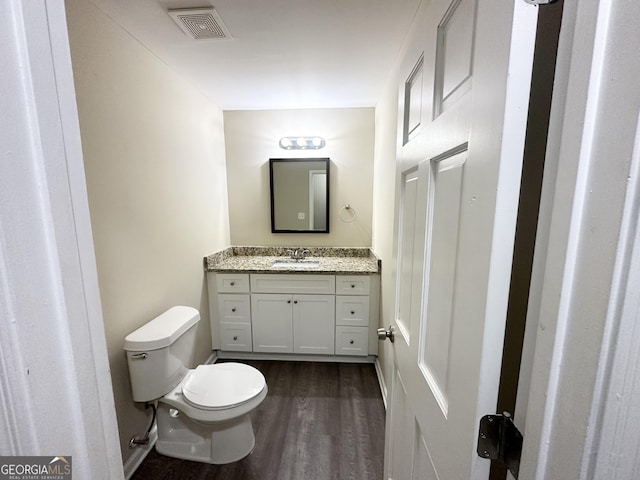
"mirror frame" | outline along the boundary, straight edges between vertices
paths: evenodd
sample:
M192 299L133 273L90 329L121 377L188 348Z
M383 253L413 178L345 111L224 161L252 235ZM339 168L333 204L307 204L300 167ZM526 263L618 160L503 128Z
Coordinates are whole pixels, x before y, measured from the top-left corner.
M330 227L330 216L329 212L330 200L330 158L269 158L270 199L271 221L271 233L309 233L313 234L322 233L329 233ZM292 163L294 162L299 163L324 162L326 169L326 228L321 230L313 230L309 229L301 230L276 228L275 221L274 188L274 173L273 168L275 163Z

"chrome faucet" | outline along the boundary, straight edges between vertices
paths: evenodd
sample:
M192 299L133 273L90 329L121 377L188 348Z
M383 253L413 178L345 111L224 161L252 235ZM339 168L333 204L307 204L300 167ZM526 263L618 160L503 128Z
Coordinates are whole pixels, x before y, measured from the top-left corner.
M287 254L289 254L291 258L297 261L306 259L306 255L311 253L308 249L304 249L300 248L299 249L291 250L287 250Z

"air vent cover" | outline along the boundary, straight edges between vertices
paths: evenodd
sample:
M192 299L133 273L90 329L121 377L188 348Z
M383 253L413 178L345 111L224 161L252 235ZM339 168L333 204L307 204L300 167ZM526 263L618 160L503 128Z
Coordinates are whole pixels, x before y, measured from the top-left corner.
M167 12L185 34L191 38L198 40L209 39L222 39L231 38L230 34L219 15L213 8L200 8L196 9L172 9Z

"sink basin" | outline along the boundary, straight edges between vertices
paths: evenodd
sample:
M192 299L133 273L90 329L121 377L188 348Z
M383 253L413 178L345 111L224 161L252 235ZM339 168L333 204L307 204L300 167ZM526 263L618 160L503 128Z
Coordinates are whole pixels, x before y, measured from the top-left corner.
M312 268L316 268L320 265L318 261L311 261L303 260L299 261L291 260L278 260L273 263L272 267L278 268L279 267L286 268L307 269Z

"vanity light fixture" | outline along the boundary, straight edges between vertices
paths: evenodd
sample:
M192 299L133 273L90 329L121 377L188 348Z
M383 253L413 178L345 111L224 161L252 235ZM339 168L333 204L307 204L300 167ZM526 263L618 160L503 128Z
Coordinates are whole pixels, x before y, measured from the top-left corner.
M279 146L284 149L290 150L295 149L313 149L315 150L323 148L326 144L325 139L317 136L312 137L285 137L281 138L279 142Z

